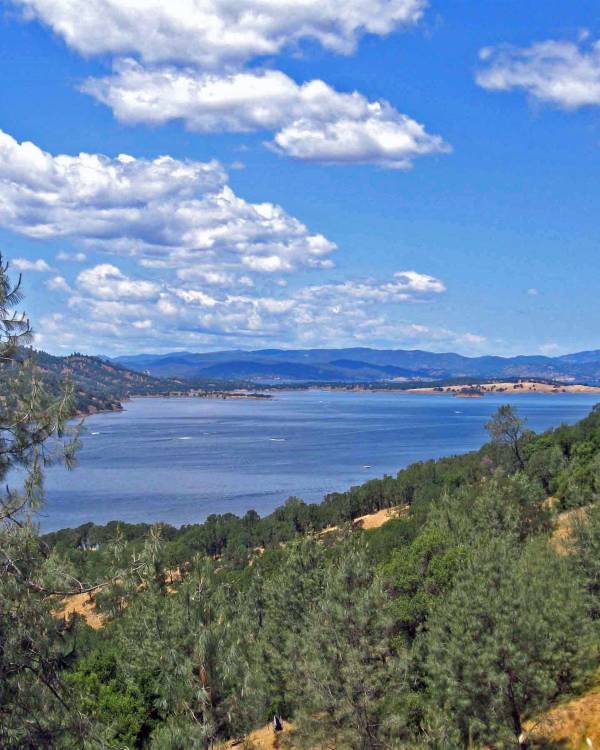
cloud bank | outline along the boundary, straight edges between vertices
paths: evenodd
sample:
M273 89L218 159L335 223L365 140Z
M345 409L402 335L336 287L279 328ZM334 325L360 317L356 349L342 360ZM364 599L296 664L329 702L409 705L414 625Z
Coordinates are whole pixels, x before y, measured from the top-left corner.
M239 72L226 75L198 72L192 69L167 68L149 69L132 60L122 60L116 64L113 75L104 78L87 80L82 89L110 107L118 120L128 124L161 125L173 120L182 120L189 131L201 132L229 132L276 131L271 147L278 152L298 159L328 163L371 163L390 168L408 168L416 157L451 150L441 137L428 134L422 125L400 113L385 101L369 101L357 92L349 94L339 93L322 81L315 80L299 85L284 73L272 70Z
M146 63L169 62L194 63L204 68L221 68L228 65L236 65L261 56L272 56L303 40L311 40L336 53L349 54L353 52L359 39L365 34L384 35L419 21L426 5L425 0L317 0L245 0L239 3L227 0L103 0L12 0L31 18L46 24L72 48L85 56L137 54Z
M41 322L39 344L69 348L74 326L81 342L92 341L105 350L160 349L182 347L213 347L227 341L231 346L316 345L346 345L358 342L454 342L472 345L482 343L479 337L407 322L404 317L409 305L432 302L447 289L441 280L412 270L395 273L390 279L371 279L308 285L289 292L283 287L276 294L237 286L213 288L180 281L169 275L158 278L147 270L142 274L126 273L113 263L103 263L81 270L70 286L61 275L46 282L49 288L64 295L69 315L52 315Z
M52 155L29 142L20 143L0 130L0 224L18 233L38 239L73 238L86 246L141 258L150 265L188 268L216 263L263 273L284 272L303 267L315 268L332 266L329 256L336 246L320 234L311 233L303 223L273 203L250 203L237 196L227 184L227 176L218 162L181 161L165 156L154 159L138 159L124 154L114 158L97 154L82 153L76 156Z

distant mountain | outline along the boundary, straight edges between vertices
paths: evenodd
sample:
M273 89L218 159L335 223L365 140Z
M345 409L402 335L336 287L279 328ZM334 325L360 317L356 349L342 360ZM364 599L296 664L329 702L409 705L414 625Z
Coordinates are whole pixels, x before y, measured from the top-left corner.
M366 348L296 350L268 349L254 351L236 350L203 353L177 352L161 355L145 354L119 357L114 361L133 370L145 372L156 377L202 378L231 380L240 379L258 382L326 382L353 383L402 380L442 380L462 378L514 378L525 377L596 383L600 382L600 350L555 357L536 355L507 358L496 356L467 357L454 353L436 353L419 350L381 350Z

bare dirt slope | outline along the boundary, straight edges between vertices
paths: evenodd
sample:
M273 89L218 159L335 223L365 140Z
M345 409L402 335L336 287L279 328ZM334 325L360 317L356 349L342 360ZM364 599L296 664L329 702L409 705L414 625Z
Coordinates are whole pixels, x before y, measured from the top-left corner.
M86 623L92 628L97 630L103 627L104 623L104 618L96 609L94 593L91 594L85 593L83 594L75 594L65 598L60 602L61 606L54 611L54 616L63 619L67 619L73 614L77 614L83 617Z
M553 708L537 720L528 722L526 728L536 746L544 747L550 746L573 750L600 748L600 684L597 684L594 688L585 694Z

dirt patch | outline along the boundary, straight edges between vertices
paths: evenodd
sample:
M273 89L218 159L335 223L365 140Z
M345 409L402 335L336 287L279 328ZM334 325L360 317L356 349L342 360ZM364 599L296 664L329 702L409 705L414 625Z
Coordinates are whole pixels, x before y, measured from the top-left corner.
M559 514L551 540L551 543L556 552L562 555L570 554L570 542L572 541L573 527L576 522L584 519L587 510L586 506Z
M90 627L96 630L100 629L104 626L105 620L104 616L97 612L95 601L95 592L90 593L76 594L67 597L60 602L61 606L53 612L54 616L65 620L74 614L80 615Z
M273 730L271 724L256 730L247 735L244 739L238 740L232 740L224 744L217 746L216 750L228 750L235 747L239 750L276 750L283 747L283 738L289 735L292 729L292 725L287 722L283 722L283 731L276 733Z
M383 525L388 521L394 518L404 517L408 515L410 507L407 505L383 509L374 513L368 514L358 517L353 520L353 526L367 530L377 529ZM336 532L340 531L339 526L332 526L322 530L317 534L320 537Z
M393 518L405 517L409 512L409 506L396 506L396 507L384 509L374 513L365 515L354 519L353 524L366 530L375 529L380 527Z
M600 686L596 686L593 690L580 697L552 709L536 722L532 721L527 723L526 728L535 744L541 746L550 744L570 750L577 750L593 748L600 748Z

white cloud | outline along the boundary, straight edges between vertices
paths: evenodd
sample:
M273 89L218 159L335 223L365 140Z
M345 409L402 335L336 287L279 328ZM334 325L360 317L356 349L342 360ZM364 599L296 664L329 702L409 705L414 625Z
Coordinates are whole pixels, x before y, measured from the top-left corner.
M486 67L479 71L476 78L478 84L484 88L493 91L523 90L535 99L553 104L570 111L581 107L600 104L600 41L590 42L583 38L579 43L549 40L523 48L507 45L480 50L480 58Z
M48 280L45 285L50 291L70 293L72 290L65 278L63 276L57 275Z
M83 270L77 277L68 299L70 325L75 326L84 340L94 341L94 349L111 350L115 336L129 348L154 348L182 346L222 346L224 339L234 345L338 345L364 342L379 343L417 342L459 340L456 334L405 321L401 316L411 303L431 302L446 290L442 280L414 271L398 272L385 281L372 279L313 285L290 291L273 283L271 293L254 288L207 286L203 287L195 282L177 282L177 273L160 271L161 280L152 279L152 271L143 279L126 273L112 264L102 264ZM468 334L460 342L472 345L480 343L480 338ZM43 335L61 339L54 322L52 331L42 330Z
M182 120L188 129L199 132L245 132L259 130L277 131L272 146L278 152L300 159L330 163L373 163L388 167L407 168L416 156L450 151L441 137L428 134L422 125L401 114L385 101L370 102L358 92L348 94L338 92L319 79L299 85L279 70L247 71L223 75L176 68L146 68L131 59L117 62L112 76L87 80L82 89L112 108L116 118L125 123L163 124L171 120Z
M59 251L56 256L56 260L64 262L75 262L82 263L87 260L87 256L82 252L73 252Z
M476 334L466 333L459 336L457 340L463 343L477 346L483 344L487 341L487 337Z
M539 295L539 290L536 288L532 288L534 287L530 288L527 291L528 296L532 296L534 297Z
M127 277L115 266L111 264L101 264L83 271L77 276L77 286L92 297L109 300L152 300L157 298L161 287L153 282L142 280L133 280Z
M182 161L165 156L154 159L139 159L126 155L111 158L102 155L82 153L76 156L53 156L29 142L20 143L0 130L0 225L25 235L41 239L71 237L87 245L116 254L134 255L145 260L149 266L185 268L227 264L260 272L287 271L302 267L314 268L331 266L328 257L336 246L321 234L311 234L305 225L273 203L250 203L237 196L227 184L227 176L217 162Z
M15 258L11 261L11 265L16 271L36 272L40 272L44 273L53 271L52 269L45 260L42 259L32 260L24 258Z
M421 17L426 5L426 0L317 0L245 0L239 3L228 0L104 0L12 0L17 5L24 9L27 17L38 20L49 26L72 48L85 55L111 54L115 55L136 54L148 63L167 62L192 63L206 67L219 67L225 64L238 64L258 56L273 55L304 39L315 40L327 49L344 54L351 53L360 37L365 34L385 35L403 26L415 24Z
M431 276L413 271L404 271L395 273L392 281L381 283L371 280L358 282L350 281L341 283L309 286L300 292L300 297L306 299L333 300L336 304L346 300L352 304L368 303L389 304L427 299L433 295L440 294L446 291L446 287L442 281Z

